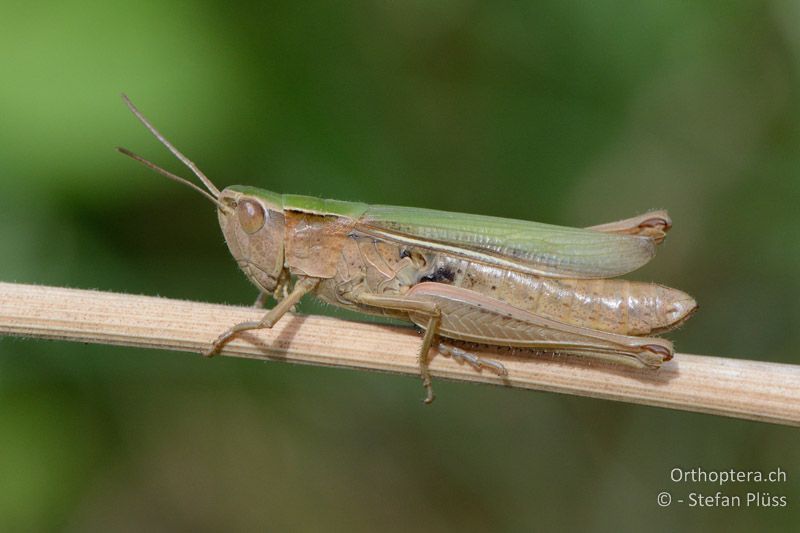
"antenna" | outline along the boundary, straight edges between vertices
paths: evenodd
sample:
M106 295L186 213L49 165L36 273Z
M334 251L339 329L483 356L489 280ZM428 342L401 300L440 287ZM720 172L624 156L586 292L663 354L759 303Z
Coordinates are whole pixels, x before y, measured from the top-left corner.
M146 159L122 147L117 147L116 150L121 153L133 159L160 174L170 179L188 186L194 189L209 199L223 211L227 210L226 206L208 192L186 179L176 175L160 167Z
M121 96L126 105L137 118L167 149L194 173L212 194L215 198L219 198L220 192L211 181L196 165L179 151L144 117L127 96L123 93ZM178 177L137 156L131 152L117 149L122 153L131 157L162 174L173 179Z

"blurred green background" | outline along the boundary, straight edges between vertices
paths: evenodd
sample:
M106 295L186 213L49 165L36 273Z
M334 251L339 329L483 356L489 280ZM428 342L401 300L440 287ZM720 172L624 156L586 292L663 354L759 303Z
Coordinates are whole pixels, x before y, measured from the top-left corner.
M212 207L200 196L142 168L112 151L120 144L187 175L122 106L123 91L220 186L240 183L300 194L489 214L577 226L616 220L655 208L668 208L676 225L656 261L633 276L685 289L701 303L701 311L672 337L682 352L797 363L800 340L800 149L800 3L793 1L614 2L293 2L147 1L2 3L0 16L0 279L250 305L256 294L227 253ZM641 531L782 529L797 524L800 489L798 432L791 428L610 402L439 381L435 405L422 407L419 379L231 359L206 360L189 354L1 338L0 348L0 531L443 530L525 530L556 527ZM756 490L789 497L787 509L660 509L655 502L659 491L715 493L716 485L671 483L673 467L788 471L787 484L724 486L730 494ZM304 312L332 312L304 302Z

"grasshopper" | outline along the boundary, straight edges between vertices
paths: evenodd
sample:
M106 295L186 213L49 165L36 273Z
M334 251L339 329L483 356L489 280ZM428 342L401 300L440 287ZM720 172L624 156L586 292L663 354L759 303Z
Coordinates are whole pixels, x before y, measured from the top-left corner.
M204 189L121 147L117 150L161 174L195 189L216 205L219 222L229 250L250 281L259 289L258 305L271 293L277 302L260 320L232 325L213 342L204 355L213 357L230 340L243 331L272 327L308 293L338 307L410 321L425 331L419 353L419 370L426 393L425 404L434 399L428 366L431 347L479 370L488 369L502 376L508 374L502 363L478 357L442 340L449 339L485 345L525 348L603 358L655 369L673 357L673 344L667 340L650 336L673 329L684 322L698 307L687 293L658 284L608 279L631 272L648 262L672 225L666 211L654 211L632 218L582 229L518 220L406 207L377 205L279 193L237 184L220 191L196 165L174 147L123 94L126 105L146 128L203 183Z

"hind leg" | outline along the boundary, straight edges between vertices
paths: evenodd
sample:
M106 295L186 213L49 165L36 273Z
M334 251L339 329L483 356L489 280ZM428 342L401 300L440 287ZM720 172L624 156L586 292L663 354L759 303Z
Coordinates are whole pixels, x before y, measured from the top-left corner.
M496 361L482 358L455 346L439 342L436 349L442 354L462 363L466 363L472 365L479 373L485 368L490 369L500 376L507 376L509 371L500 363Z

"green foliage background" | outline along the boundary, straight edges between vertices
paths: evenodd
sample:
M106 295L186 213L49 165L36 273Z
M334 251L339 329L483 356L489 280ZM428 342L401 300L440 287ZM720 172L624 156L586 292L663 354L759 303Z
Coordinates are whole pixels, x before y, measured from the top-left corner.
M698 299L702 310L673 338L683 352L798 363L800 311L800 150L800 4L791 0L666 2L570 1L516 2L145 2L4 2L0 17L0 279L249 305L256 294L228 256L211 206L200 196L150 173L112 151L122 144L178 171L179 167L128 113L117 96L123 91L220 186L243 183L283 192L498 215L581 227L668 207L676 225L656 261L635 276L684 289ZM617 531L744 531L787 528L797 523L800 490L798 432L789 428L594 400L440 382L435 406L423 408L418 379L142 350L2 338L0 347L0 530L352 530L524 530L559 527ZM787 484L723 486L734 495L753 490L788 496L788 509L661 509L655 504L658 491L716 493L716 485L671 483L673 467L788 471ZM305 312L331 312L305 303Z

